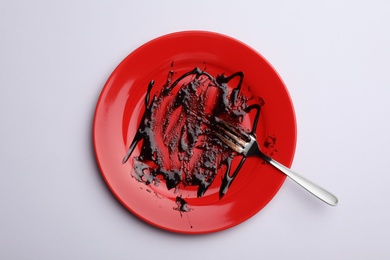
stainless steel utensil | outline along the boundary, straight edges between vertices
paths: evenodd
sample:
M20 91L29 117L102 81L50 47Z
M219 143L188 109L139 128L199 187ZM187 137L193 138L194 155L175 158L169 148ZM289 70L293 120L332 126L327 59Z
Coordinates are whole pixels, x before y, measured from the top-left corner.
M215 126L213 134L217 137L229 147L236 152L246 157L255 156L259 157L266 161L286 175L321 200L332 206L336 206L338 202L338 198L323 188L317 185L273 159L265 154L260 150L259 145L254 136L245 132L230 124L218 118L216 118L214 126Z

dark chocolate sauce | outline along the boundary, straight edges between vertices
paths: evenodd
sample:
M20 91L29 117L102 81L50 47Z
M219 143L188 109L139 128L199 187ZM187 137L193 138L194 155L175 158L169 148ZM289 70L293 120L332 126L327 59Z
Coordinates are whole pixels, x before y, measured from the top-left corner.
M246 158L242 157L238 166L231 175L231 163L236 153L211 133L218 118L240 128L244 117L254 109L256 113L251 132L255 133L263 101L248 106L248 98L243 94L241 89L244 76L243 72L237 72L229 76L222 74L215 78L198 67L185 73L173 81L174 71L169 72L166 82L150 101L154 81L150 81L145 99L145 111L137 131L126 155L123 159L123 163L127 162L138 143L143 140L140 155L134 157L134 171L131 175L141 183L159 185L160 182L165 182L167 189L176 188L180 185L187 186L197 186L197 197L203 196L212 183L220 170L226 168L220 189L220 199L225 194L238 173ZM189 212L189 207L183 198L177 196L176 201L179 211ZM235 87L229 86L233 79L237 82Z
M265 154L269 156L273 156L275 152L279 152L278 151L276 148L276 137L272 135L268 135L265 140L263 144L264 148Z
M176 198L176 202L177 208L172 208L180 212L180 216L183 217L183 212L190 212L192 210L189 206L187 202L180 196L177 196ZM187 216L188 221L190 228L194 228L193 227L191 223L190 218L188 214L186 214Z
M176 203L178 207L173 209L180 211L181 212L189 212L191 209L188 205L186 201L180 196L177 196L176 199Z

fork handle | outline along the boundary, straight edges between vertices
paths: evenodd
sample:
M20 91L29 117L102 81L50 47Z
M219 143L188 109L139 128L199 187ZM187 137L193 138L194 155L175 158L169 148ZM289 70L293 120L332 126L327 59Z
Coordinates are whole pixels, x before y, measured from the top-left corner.
M338 202L338 201L337 197L323 188L312 182L295 172L278 162L271 158L263 154L262 154L261 158L262 157L273 166L285 174L301 186L321 200L332 206L336 206Z

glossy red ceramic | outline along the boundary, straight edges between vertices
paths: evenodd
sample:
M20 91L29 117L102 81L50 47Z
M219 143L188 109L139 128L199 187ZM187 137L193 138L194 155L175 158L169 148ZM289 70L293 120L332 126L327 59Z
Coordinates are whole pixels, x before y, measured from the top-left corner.
M133 167L130 161L122 165L122 160L135 134L144 111L144 100L149 82L154 79L156 91L166 82L168 72L172 70L181 73L198 67L215 76L223 73L228 75L238 71L244 72L244 85L249 86L252 95L263 98L265 104L262 109L256 134L260 145L271 137L276 139L274 147L267 152L272 153L272 157L287 166L291 165L294 155L296 139L296 124L292 102L284 84L274 68L256 51L239 41L227 36L215 33L200 31L185 31L165 35L146 43L134 51L121 62L109 78L98 101L94 118L93 135L96 157L104 179L118 200L130 211L143 220L157 227L174 232L193 234L209 233L226 229L241 223L263 209L279 190L285 179L284 175L258 158L247 158L239 174L223 198L219 200L218 191L222 176L217 176L213 184L201 198L197 198L194 187L168 190L165 185L148 185L139 182L131 175ZM190 211L186 212L177 211L176 196L183 196L189 204ZM134 152L133 157L139 153L139 146Z

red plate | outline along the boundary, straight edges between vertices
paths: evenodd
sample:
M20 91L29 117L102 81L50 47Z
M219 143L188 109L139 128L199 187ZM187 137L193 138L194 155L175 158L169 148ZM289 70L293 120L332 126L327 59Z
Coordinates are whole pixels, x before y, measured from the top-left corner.
M286 87L274 69L263 57L250 47L232 38L220 34L200 31L185 31L162 36L141 46L124 59L114 71L108 80L98 101L94 119L93 134L96 157L101 171L106 182L119 201L134 214L146 222L163 229L175 232L191 234L209 233L226 229L241 223L260 211L275 195L285 180L285 176L258 158L248 158L223 199L219 199L219 191L224 173L219 171L212 184L203 196L198 198L195 187L190 185L168 190L163 178L159 185L142 183L133 177L134 167L132 160L140 154L142 140L137 146L128 162L121 163L135 135L145 110L144 102L149 82L154 79L154 85L151 97L159 91L166 82L169 71L174 71L172 81L184 73L198 67L215 77L220 74L230 75L241 70L244 74L243 85L254 99L266 101L262 108L256 134L259 143L263 144L271 140L277 141L265 151L277 160L287 166L291 165L294 155L296 139L296 121L292 103ZM178 211L177 197L183 198L188 204L189 211Z

